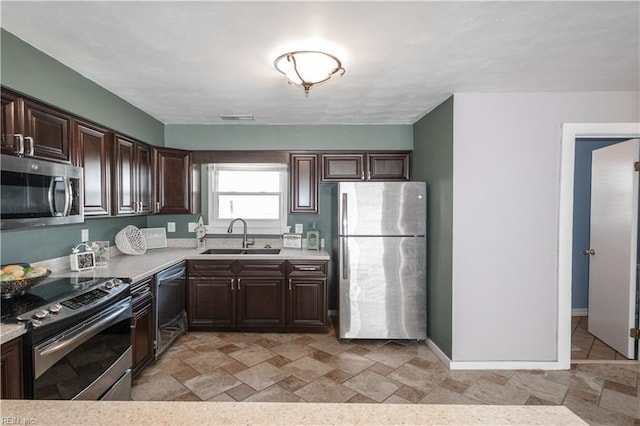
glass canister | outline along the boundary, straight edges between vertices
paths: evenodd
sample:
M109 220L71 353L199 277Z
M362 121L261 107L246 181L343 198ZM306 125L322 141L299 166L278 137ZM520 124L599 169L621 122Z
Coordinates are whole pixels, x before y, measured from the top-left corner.
M313 222L310 228L307 232L307 249L314 250L320 250L320 233L315 222Z

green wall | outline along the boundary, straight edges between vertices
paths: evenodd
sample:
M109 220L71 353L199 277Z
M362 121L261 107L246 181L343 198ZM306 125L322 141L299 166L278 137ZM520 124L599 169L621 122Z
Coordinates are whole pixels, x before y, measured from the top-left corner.
M453 95L414 124L413 176L415 180L423 180L428 182L428 298L428 336L450 359L452 355L452 236L453 200Z
M164 142L164 126L161 122L68 67L18 38L4 29L0 29L0 80L2 85L55 106L59 108L150 144L162 146Z
M413 146L413 127L409 125L250 125L179 125L170 124L165 126L165 145L169 147L193 150L411 150Z

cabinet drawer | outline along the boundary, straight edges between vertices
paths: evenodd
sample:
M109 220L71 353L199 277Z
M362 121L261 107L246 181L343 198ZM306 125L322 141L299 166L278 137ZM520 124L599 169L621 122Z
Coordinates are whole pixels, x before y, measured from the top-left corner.
M285 261L237 261L237 268L238 276L259 276L263 277L268 276L283 276L285 273Z
M132 299L136 299L136 298L144 295L152 291L152 284L154 278L150 277L137 282L130 285L130 290Z
M288 261L288 276L302 276L325 277L326 273L327 262L323 261Z
M197 260L197 261L188 261L188 275L191 276L215 277L226 276L234 276L234 260Z

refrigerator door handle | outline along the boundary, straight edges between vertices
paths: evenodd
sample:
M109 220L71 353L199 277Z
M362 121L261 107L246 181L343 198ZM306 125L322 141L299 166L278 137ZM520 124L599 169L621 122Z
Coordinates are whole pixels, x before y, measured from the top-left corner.
M349 267L348 246L347 239L345 238L341 238L342 250L342 276L343 280L348 280L349 278Z
M343 193L342 196L342 235L346 236L348 233L348 195L347 193Z

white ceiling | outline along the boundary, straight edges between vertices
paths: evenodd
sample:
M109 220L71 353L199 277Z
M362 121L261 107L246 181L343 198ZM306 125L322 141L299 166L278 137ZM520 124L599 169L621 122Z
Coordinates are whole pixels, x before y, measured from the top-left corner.
M151 1L106 2L15 2L1 0L1 27L167 124L223 124L220 114L254 114L256 124L411 124L455 92L601 91L640 90L640 1L499 2L273 2ZM306 99L301 88L287 84L285 77L273 68L273 59L288 50L318 48L319 41L325 41L342 60L346 73L312 89Z

